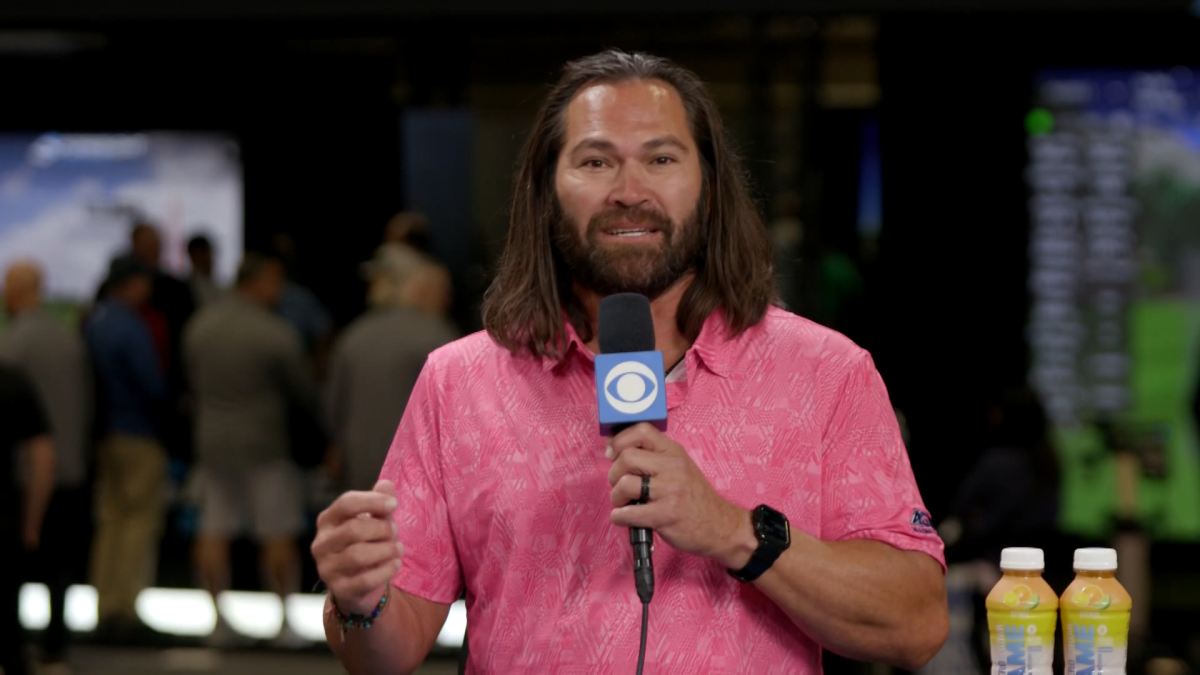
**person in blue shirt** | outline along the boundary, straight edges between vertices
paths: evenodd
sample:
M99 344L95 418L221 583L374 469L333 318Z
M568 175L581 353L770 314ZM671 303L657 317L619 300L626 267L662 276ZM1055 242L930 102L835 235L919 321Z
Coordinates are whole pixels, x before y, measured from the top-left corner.
M294 328L301 340L307 355L312 361L318 373L322 372L332 345L334 322L330 313L313 292L294 280L297 264L297 246L293 237L286 233L276 233L273 238L272 256L283 263L287 275L281 295L274 310Z
M84 334L98 377L104 438L97 450L96 485L97 520L90 574L98 596L98 638L116 640L132 639L143 629L137 617L135 604L138 593L153 583L162 528L168 458L159 437L158 421L168 390L163 365L151 333L138 311L152 294L153 270L131 257L122 256L112 262L102 298L85 323Z

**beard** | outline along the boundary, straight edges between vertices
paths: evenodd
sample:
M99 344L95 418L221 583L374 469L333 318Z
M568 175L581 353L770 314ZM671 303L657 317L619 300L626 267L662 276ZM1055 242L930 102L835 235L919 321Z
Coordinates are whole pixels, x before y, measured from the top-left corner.
M582 236L576 224L565 215L556 199L554 225L554 242L577 283L602 296L626 292L638 293L653 301L696 267L702 244L698 204L679 226L665 214L653 209L620 207L604 210L591 218ZM603 231L622 221L654 228L662 235L661 243L634 243L607 245L600 242Z

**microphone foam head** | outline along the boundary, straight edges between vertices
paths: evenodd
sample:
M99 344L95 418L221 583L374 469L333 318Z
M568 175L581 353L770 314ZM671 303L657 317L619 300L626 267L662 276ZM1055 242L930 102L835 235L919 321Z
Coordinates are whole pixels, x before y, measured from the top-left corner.
M635 293L618 293L603 298L600 304L598 319L598 339L600 352L604 354L616 353L655 351L655 334L649 300L645 296Z

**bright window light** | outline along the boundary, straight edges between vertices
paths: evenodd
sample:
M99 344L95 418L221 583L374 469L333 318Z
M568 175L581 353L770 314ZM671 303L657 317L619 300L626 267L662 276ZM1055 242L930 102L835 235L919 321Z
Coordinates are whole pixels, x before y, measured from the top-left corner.
M95 629L97 621L97 601L95 589L89 586L71 585L66 592L64 613L65 623L68 629L75 632L89 632ZM19 594L19 616L21 624L26 630L43 630L48 627L50 616L49 590L45 585L40 583L27 583L22 585Z
M98 601L96 591L94 587L83 585L70 585L66 591L64 616L66 625L69 630L76 632L90 632L95 630L98 620L97 607Z
M219 595L217 604L223 617L235 632L252 639L270 639L278 634L286 615L288 624L300 636L314 642L324 642L323 616L324 594L292 594L282 605L274 594L265 592L228 591ZM201 637L212 633L218 617L207 592L196 589L149 588L140 592L136 605L139 618L145 625L158 632L178 636ZM67 588L65 618L68 629L75 632L94 631L97 623L97 594L92 586L74 585ZM44 630L49 623L49 591L42 583L22 584L19 599L20 623L28 630ZM446 622L437 639L439 646L459 647L463 644L466 622L465 604L460 601L452 605Z
M222 617L238 633L254 639L268 639L276 637L279 633L283 624L284 610L278 596L265 592L226 591L219 594L217 604Z
M444 647L463 647L467 623L467 614L464 600L457 600L451 606L447 618L436 640L437 644Z
M209 594L205 591L193 589L168 589L150 588L142 591L137 598L136 607L139 618L149 627L161 633L184 636L206 636L211 634L216 624L216 612Z
M326 596L317 594L292 594L286 598L285 606L288 625L301 637L317 642L325 642L325 637L323 622L323 610Z
M48 588L42 583L27 583L22 585L19 594L19 615L22 626L27 630L43 630L48 626L50 615L49 595Z

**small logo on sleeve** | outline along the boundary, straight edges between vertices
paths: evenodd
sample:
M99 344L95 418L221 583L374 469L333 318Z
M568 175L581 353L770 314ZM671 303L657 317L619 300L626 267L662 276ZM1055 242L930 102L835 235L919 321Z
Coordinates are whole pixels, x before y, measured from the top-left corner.
M911 517L910 524L915 532L923 534L931 534L935 531L933 527L930 514L926 511L918 509L914 509Z

